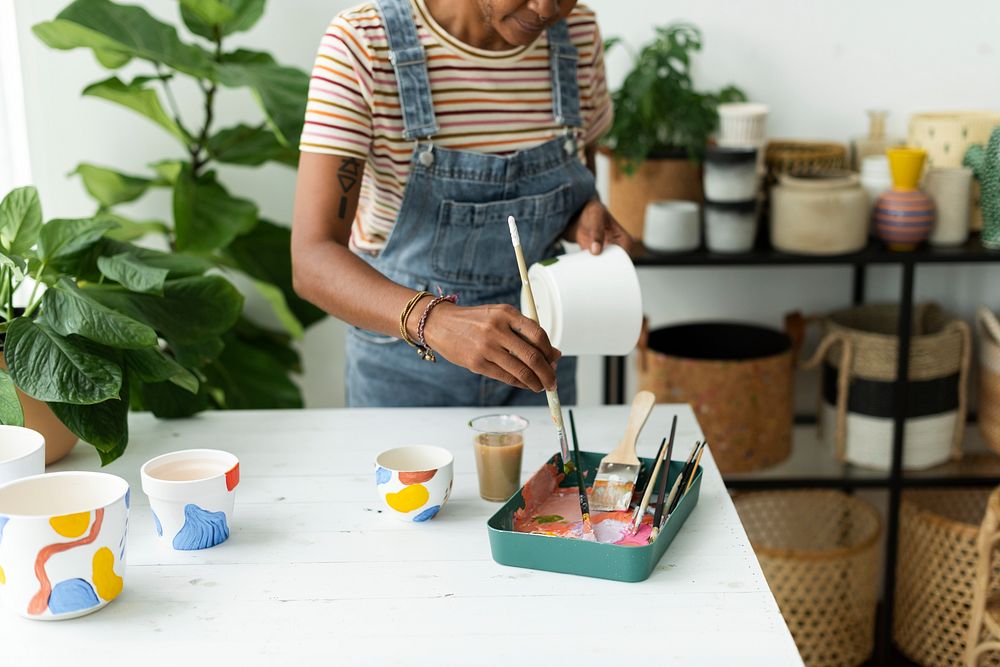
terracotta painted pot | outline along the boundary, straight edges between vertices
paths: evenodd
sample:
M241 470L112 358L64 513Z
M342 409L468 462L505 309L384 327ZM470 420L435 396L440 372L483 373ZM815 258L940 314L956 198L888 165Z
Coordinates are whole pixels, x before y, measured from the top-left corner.
M42 434L45 439L45 464L49 465L66 457L78 442L78 437L63 424L55 415L46 403L29 396L18 389L16 391L24 413L24 426ZM7 370L6 362L0 352L0 368Z
M931 197L917 189L927 152L922 149L906 147L887 150L894 188L882 194L877 201L874 214L876 233L892 250L911 251L928 238L933 230L935 218L935 205Z
M611 166L608 207L611 213L635 239L643 239L644 217L647 205L654 200L683 200L701 203L703 199L702 170L700 166L684 157L665 159L648 159L640 163L633 174L627 174L617 160L611 155Z

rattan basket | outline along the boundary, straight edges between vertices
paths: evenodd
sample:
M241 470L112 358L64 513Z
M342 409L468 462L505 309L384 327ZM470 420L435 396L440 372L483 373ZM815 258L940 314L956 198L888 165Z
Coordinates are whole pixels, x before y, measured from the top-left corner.
M963 665L973 602L978 558L977 541L990 490L949 490L913 490L904 494L901 504L893 636L898 648L911 659L928 667ZM996 581L1000 572L994 571L992 579Z
M980 339L979 366L979 388L978 417L979 427L984 439L993 450L1000 454L1000 323L993 312L984 307L979 309L977 320Z
M869 503L837 491L794 491L790 492L761 492L740 494L733 500L753 546L765 576L805 663L809 667L853 666L864 662L873 650L879 565L878 542L882 529L879 515Z
M765 152L765 162L767 170L767 186L775 185L780 174L812 174L847 168L847 147L842 144L830 142L777 140L768 142Z

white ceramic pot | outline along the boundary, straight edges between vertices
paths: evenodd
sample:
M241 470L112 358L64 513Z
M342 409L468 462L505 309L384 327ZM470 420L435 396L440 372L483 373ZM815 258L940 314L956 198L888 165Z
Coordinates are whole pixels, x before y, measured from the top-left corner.
M703 172L703 181L705 196L708 201L719 203L741 202L757 198L759 180L757 170L758 149L754 147L729 147L709 146L706 151Z
M769 108L763 104L748 102L728 103L718 105L719 124L718 141L719 146L744 146L757 147L762 146L766 138L766 127Z
M140 471L142 487L150 502L155 532L161 544L182 551L210 548L228 540L234 510L235 490L240 480L239 462L236 456L226 451L207 449L191 449L166 454L152 459L144 464Z
M47 620L68 619L88 614L102 608L122 592L126 560L126 539L128 511L130 502L128 482L116 476L92 472L61 472L27 477L0 486L0 598L6 607L29 619Z
M646 248L655 252L688 252L697 249L700 244L700 223L699 206L696 202L676 200L651 201L647 206L643 231L643 243Z
M929 239L930 244L936 246L954 246L963 244L969 237L972 196L972 172L970 168L960 167L956 168L932 168L926 174L922 189L934 200L936 212L935 224Z
M45 469L45 438L38 432L27 428L10 425L0 425L0 485L21 478L44 473Z
M860 175L860 184L867 194L869 199L869 207L873 207L883 193L892 188L892 182L888 159L885 154L868 156L862 159Z
M421 523L435 518L444 507L450 496L453 480L453 456L447 449L430 446L405 446L383 452L376 457L375 468L376 489L381 500L394 516L404 521Z
M727 203L705 202L706 245L711 252L724 253L740 253L749 252L754 246L757 233L758 208L756 199L745 202Z
M867 243L871 208L868 193L861 188L857 174L845 171L833 171L823 173L794 176L787 174L780 175L778 185L771 189L770 229L772 245L780 251L797 254L830 255L851 253L861 250Z
M642 324L642 301L638 278L633 263L624 249L614 244L605 247L600 255L593 255L588 251L567 254L535 264L529 269L529 278L541 327L546 331L551 343L565 355L593 354L615 356L628 355L637 344Z

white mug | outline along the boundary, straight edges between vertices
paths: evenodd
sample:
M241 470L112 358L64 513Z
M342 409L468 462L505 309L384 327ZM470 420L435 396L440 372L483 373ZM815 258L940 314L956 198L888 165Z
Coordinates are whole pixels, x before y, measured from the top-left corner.
M540 326L546 331L551 343L565 355L595 354L599 355L622 356L632 351L638 341L642 323L642 301L638 277L630 257L621 246L609 244L596 256L587 251L563 255L532 265L529 271L529 280L537 309ZM525 300L522 288L522 305Z
M649 201L645 214L643 233L643 243L647 249L657 252L686 252L696 250L701 244L699 206L696 202L677 200Z
M0 425L0 485L21 478L45 473L45 440L41 433L24 427L9 425Z

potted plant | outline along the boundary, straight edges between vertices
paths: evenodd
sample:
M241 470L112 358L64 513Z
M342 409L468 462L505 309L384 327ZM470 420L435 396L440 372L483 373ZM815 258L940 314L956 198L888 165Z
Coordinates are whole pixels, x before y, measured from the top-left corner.
M94 445L105 465L122 454L128 442L127 414L130 406L167 416L185 413L211 390L207 383L213 353L240 318L244 298L229 281L218 275L205 275L214 263L192 254L160 252L109 237L121 226L109 217L43 221L38 194L33 186L13 190L0 203L0 333L5 366L0 371L0 423L30 426L46 435L48 462L56 458L55 446L64 445L63 456L79 437Z
M74 0L52 20L35 25L32 30L46 45L60 50L88 49L111 75L86 87L82 95L125 107L163 130L176 143L176 150L166 155L141 155L148 166L146 173L125 173L107 165L81 163L74 172L96 204L96 216L119 224L111 234L119 241L136 240L186 253L230 277L274 312L273 324L256 323L245 315L237 319L217 344L197 351L205 360L202 383L208 389L194 398L179 389L164 387L163 392L173 392L173 416L183 416L207 408L301 408L302 394L290 374L302 371L294 343L303 337L305 329L326 316L321 310L298 297L292 289L289 227L262 218L256 202L231 192L216 167L254 168L270 162L294 168L298 158L297 146L303 123L309 78L305 71L279 64L268 52L229 47L232 35L252 28L264 12L265 0L182 0L176 4L185 33L149 14L143 7L104 0ZM259 108L243 122L218 128L219 98L235 88L250 91ZM167 190L173 203L160 220L132 220L123 207L156 190ZM173 92L178 85L198 90L199 104L178 106ZM125 78L122 67L134 72L141 65L136 77Z
M615 116L613 124L603 141L604 150L612 157L609 209L619 222L636 238L641 238L645 209L648 201L661 199L703 200L700 164L709 137L718 125L717 107L720 103L746 100L745 93L732 85L716 93L695 91L690 71L692 54L702 49L702 38L698 28L690 24L680 23L656 29L656 37L640 51L622 85L612 96ZM607 49L619 40L611 39L606 44Z

